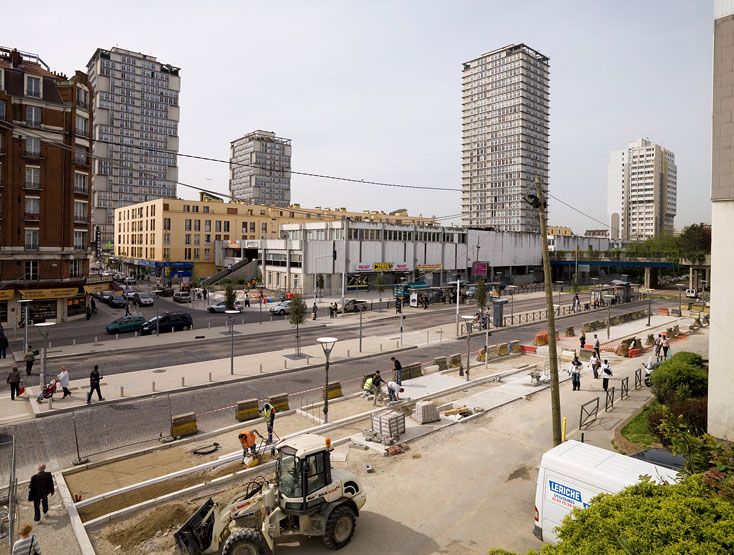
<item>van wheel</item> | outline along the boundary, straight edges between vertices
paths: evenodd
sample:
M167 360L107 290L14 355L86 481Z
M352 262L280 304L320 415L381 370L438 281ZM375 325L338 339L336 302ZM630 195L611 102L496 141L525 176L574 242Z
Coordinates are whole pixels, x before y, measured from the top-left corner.
M271 555L272 553L265 541L260 531L249 528L241 528L234 531L227 539L222 549L222 555Z
M325 545L333 550L341 549L350 542L354 533L356 526L356 519L352 510L346 505L340 505L331 512L327 520L323 540Z
M285 315L285 311L281 309L278 314L281 316L284 316Z

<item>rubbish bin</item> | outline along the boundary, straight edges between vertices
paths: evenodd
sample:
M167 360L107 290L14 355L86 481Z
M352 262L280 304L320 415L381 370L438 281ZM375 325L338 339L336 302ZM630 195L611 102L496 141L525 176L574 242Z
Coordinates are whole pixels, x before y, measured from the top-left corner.
M508 301L504 298L492 298L492 312L493 318L492 323L494 327L503 327L503 307Z

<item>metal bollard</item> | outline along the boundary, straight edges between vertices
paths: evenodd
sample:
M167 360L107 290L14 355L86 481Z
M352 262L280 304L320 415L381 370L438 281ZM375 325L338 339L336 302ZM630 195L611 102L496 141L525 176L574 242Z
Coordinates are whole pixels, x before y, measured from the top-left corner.
M383 346L381 342L380 344L380 352L384 351L383 350Z
M259 366L259 372L262 373L263 373L263 366L261 363Z
M119 334L115 334L115 340L118 340L119 338Z
M350 349L347 349L347 358L350 358Z
M94 342L95 346L98 342L98 338L99 337L95 336Z
M287 369L287 359L284 359L283 362L283 368L286 369Z
M241 324L244 325L245 323L245 321L243 317L241 320Z
M48 344L48 349L51 349L52 347L52 342L49 341Z
M183 375L181 378L181 387L185 387L185 378Z
M208 322L208 329L211 329L211 322Z
M138 333L136 330L134 333L134 338L137 338L138 337Z
M50 398L49 399L49 411L53 409L53 397L52 397Z
M124 397L125 396L124 393L124 386L120 386L120 397Z
M155 381L152 381L152 391L155 392L156 390L156 386Z
M430 333L428 329L426 332L426 343L428 346L429 342L429 333Z
M212 374L213 373L209 372L209 382L210 382L214 381L212 379Z
M72 342L72 346L75 346L76 344L76 338L73 338Z
M396 348L399 348L400 344L400 342L398 341L396 341Z
M310 365L310 357L308 354L306 357L306 365Z
M273 315L271 312L270 316L270 320L272 323L273 319Z

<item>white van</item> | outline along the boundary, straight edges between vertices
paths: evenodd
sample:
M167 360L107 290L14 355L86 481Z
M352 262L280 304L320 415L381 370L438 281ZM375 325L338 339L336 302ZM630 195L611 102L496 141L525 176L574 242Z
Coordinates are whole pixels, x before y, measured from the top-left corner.
M641 475L648 475L657 483L677 481L677 471L573 440L569 440L547 452L542 457L536 486L534 534L542 541L549 543L557 543L556 529L573 508L587 508L594 497L600 493L616 493L628 486L637 483Z

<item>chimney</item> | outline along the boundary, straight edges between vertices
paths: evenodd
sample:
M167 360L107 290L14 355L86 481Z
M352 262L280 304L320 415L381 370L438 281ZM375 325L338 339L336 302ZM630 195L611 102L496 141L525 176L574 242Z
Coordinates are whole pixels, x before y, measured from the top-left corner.
M16 50L18 49L13 49L10 54L10 61L13 68L18 68L21 64L22 66L22 58L21 54Z

